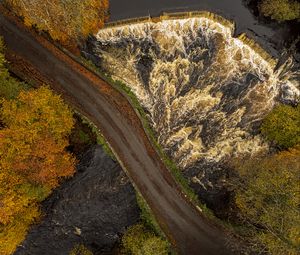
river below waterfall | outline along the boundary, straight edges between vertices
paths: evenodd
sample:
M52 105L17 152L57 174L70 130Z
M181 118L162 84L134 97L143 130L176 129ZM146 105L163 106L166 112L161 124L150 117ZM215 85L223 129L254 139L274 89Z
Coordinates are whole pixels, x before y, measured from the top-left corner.
M72 179L65 182L47 199L42 204L42 210L45 215L39 224L32 226L25 240L18 248L14 255L68 255L75 245L83 244L95 254L112 254L112 250L120 240L121 235L125 232L126 228L138 222L140 212L136 201L135 192L129 180L118 163L111 159L103 150L100 145L94 145L81 156L81 160L77 166L77 173Z

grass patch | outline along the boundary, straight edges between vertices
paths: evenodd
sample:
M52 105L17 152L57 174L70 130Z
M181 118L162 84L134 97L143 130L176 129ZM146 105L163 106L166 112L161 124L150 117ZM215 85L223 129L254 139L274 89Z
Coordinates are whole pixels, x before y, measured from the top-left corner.
M147 203L140 193L137 190L136 193L136 197L138 205L141 211L141 219L146 227L156 234L158 236L165 238L165 236L161 229L152 212L150 207L149 207Z
M94 124L93 122L92 122L87 118L81 114L79 112L75 111L78 116L80 116L81 121L82 123L87 125L96 136L96 138L97 144L101 145L106 154L112 158L114 160L116 160L116 158L113 153L105 139L99 130ZM83 132L81 134L81 138L83 139L87 139L87 134ZM80 132L79 135L80 137Z
M172 250L172 246L171 244L164 233L161 229L160 226L157 221L153 214L151 209L145 200L136 188L136 197L138 205L141 211L141 216L142 223L141 223L146 231L154 235L158 238L163 242L165 243L165 250L168 254L173 255L177 254L173 248Z

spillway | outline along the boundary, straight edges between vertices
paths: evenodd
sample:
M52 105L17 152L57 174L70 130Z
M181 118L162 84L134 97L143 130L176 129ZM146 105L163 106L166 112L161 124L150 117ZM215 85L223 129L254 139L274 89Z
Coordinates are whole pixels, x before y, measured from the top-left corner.
M100 30L96 35L93 52L98 58L97 64L114 78L126 84L135 94L147 113L152 127L156 133L158 141L169 155L183 171L196 167L199 171L193 171L193 180L203 185L201 181L204 176L200 166L225 161L230 158L238 156L251 156L255 154L267 152L269 147L259 134L259 126L263 118L273 107L278 101L296 102L299 95L299 72L292 69L292 60L288 59L285 63L275 70L276 61L259 47L256 43L245 36L233 37L234 25L211 14L198 17L177 18L145 21L140 23L126 24L120 24Z

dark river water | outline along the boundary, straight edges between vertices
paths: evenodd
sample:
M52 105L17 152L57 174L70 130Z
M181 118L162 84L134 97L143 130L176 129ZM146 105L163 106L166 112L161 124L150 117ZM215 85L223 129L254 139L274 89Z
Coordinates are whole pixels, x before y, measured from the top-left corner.
M164 12L172 12L196 10L207 10L221 15L227 18L235 20L238 26L238 30L250 29L255 31L256 33L265 34L269 36L273 34L273 30L264 26L258 25L256 19L245 6L241 0L183 0L129 0L125 1L121 0L110 0L111 14L111 21L116 20L149 15L156 16Z

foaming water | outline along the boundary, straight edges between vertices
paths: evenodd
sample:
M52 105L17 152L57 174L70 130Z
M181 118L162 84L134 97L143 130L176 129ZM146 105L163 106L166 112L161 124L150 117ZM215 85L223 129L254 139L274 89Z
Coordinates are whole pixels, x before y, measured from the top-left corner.
M258 126L263 117L269 112L280 97L285 100L294 101L299 97L299 85L298 74L290 71L292 64L290 60L274 72L275 63L264 56L263 52L253 49L245 37L233 38L233 26L227 25L207 17L195 17L183 19L163 20L156 22L148 22L108 28L100 30L96 36L97 42L94 50L100 60L98 64L116 79L122 81L132 89L147 112L153 128L157 134L158 141L177 163L183 169L193 165L202 159L209 161L217 162L232 156L261 153L268 150L268 145L261 138L258 133Z

